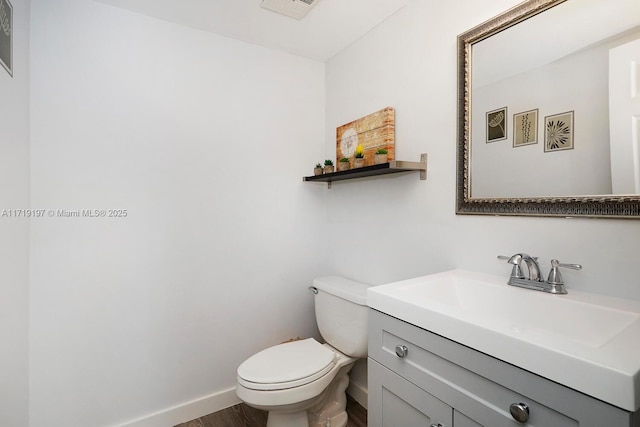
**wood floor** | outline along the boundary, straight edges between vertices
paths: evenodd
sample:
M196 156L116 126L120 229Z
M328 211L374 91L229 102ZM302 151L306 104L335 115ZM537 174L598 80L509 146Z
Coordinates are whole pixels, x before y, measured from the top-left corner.
M266 411L257 410L242 403L223 410L185 423L180 424L174 427L266 427L267 415ZM347 394L347 411L349 419L346 427L367 427L367 411L359 404L349 396Z

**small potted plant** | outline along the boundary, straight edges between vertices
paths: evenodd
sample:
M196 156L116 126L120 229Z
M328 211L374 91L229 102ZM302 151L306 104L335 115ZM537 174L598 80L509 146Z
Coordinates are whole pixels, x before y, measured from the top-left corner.
M348 158L344 157L340 159L338 163L338 171L342 171L349 170L350 166L350 162Z
M334 171L334 166L332 160L328 159L327 158L324 162L324 173L326 174L335 172Z
M315 166L314 170L314 174L315 176L322 175L323 173L323 168L321 163L317 163Z
M364 145L360 144L356 146L355 153L354 168L359 168L364 166L365 165L364 152Z
M380 164L387 163L388 159L388 150L380 148L375 152L374 159L374 164Z

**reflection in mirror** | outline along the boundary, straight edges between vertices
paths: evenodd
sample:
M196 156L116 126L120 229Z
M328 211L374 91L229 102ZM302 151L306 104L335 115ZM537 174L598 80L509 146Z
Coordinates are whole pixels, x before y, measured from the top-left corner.
M600 216L619 215L619 209L637 211L626 216L639 216L640 184L640 0L531 0L459 36L459 83L461 93L467 95L459 99L459 134L458 213L496 213L538 215L579 215ZM614 197L625 206L606 205ZM598 200L602 209L584 204Z

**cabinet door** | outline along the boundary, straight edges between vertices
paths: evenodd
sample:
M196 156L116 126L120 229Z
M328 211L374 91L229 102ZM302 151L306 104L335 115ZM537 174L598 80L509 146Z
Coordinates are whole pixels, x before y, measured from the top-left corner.
M403 426L420 427L428 427L434 425L440 425L444 427L453 427L453 409L435 397L371 359L368 359L368 376L369 380L368 387L369 398L368 407L368 427L399 427Z
M454 426L457 427L483 427L482 425L472 420L468 417L461 413L455 410L454 411L453 416L454 422Z

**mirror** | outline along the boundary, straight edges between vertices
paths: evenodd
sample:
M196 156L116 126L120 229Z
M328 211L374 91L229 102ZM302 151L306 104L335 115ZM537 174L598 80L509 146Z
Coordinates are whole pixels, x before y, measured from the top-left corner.
M640 1L634 0L529 0L458 36L458 127L457 214L617 217L640 218Z

